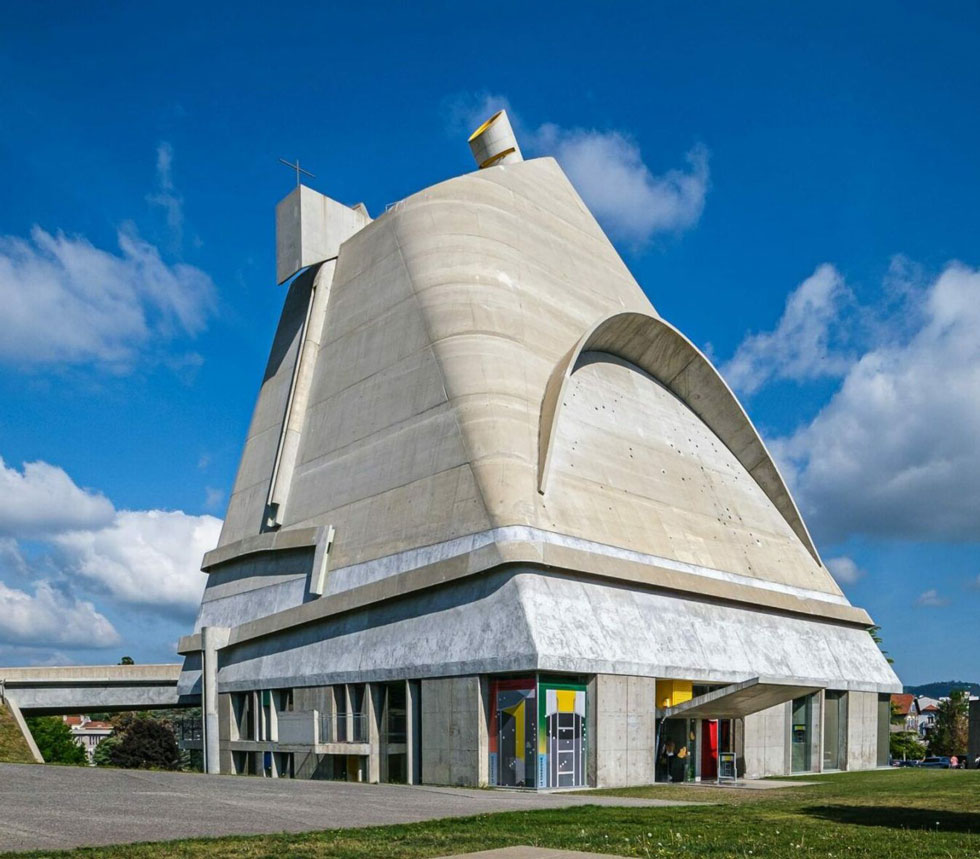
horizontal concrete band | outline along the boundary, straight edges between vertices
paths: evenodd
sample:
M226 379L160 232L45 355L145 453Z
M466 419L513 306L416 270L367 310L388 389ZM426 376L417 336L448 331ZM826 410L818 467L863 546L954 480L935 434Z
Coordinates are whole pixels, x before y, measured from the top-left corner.
M540 565L512 565L346 614L223 649L216 677L220 692L424 678L533 672L670 678L729 684L763 677L767 683L858 691L891 692L900 688L864 627L827 623L732 603L694 599L663 590L612 586L604 579L543 570ZM199 682L192 655L180 686L189 692Z
M528 528L500 528L481 536L490 538L482 545L474 545L474 538L465 538L469 550L400 572L391 572L392 558L368 563L381 564L389 571L383 578L239 625L230 632L229 645L245 642L364 607L380 601L394 599L416 591L463 579L505 564L529 564L555 568L642 587L674 591L703 598L737 603L849 625L870 626L871 621L865 610L837 602L837 596L763 581L748 584L750 578L702 568ZM182 637L177 650L183 654L201 650L200 635ZM427 552L445 553L445 545L399 554L421 560L418 554ZM331 572L331 576L341 577L351 567Z
M309 527L267 532L242 539L230 544L219 547L205 554L202 563L202 571L208 572L219 566L246 556L267 552L316 547L321 540L324 529L320 527Z
M175 682L180 673L182 667L180 663L168 664L89 666L0 667L0 679L9 687L20 685L52 685L115 684L126 685L163 684Z

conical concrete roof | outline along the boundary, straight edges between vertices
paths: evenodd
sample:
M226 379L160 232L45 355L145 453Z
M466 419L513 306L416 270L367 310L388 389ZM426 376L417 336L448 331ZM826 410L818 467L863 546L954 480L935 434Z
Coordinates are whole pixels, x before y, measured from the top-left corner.
M281 531L329 525L337 529L330 568L341 569L473 535L520 527L568 553L598 545L610 565L633 558L672 561L678 572L711 575L715 580L796 589L842 601L840 590L823 566L772 461L740 406L706 359L659 316L553 158L492 168L449 180L408 198L342 244L326 303L296 461L285 495ZM219 543L225 548L261 533L268 491L315 271L311 269L291 284Z

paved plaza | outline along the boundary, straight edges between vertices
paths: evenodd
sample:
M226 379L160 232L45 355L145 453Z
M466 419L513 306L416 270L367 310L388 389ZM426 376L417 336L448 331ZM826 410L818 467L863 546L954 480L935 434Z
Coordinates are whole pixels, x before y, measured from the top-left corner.
M568 794L270 779L123 770L0 764L0 851L53 849L210 836L290 832L403 823L492 812L570 807L588 804L619 806L663 806L687 804L679 802Z

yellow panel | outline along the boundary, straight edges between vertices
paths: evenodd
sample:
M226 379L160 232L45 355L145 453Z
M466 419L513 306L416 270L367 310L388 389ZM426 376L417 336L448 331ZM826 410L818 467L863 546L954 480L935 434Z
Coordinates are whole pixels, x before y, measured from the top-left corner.
M575 708L575 690L556 690L557 704L558 712L574 712Z
M515 756L519 757L523 757L525 753L525 707L526 701L522 700L515 710L514 714L516 722L515 733Z
M662 680L658 679L656 683L656 691L658 703L661 708L672 707L689 700L693 697L692 682L683 680Z

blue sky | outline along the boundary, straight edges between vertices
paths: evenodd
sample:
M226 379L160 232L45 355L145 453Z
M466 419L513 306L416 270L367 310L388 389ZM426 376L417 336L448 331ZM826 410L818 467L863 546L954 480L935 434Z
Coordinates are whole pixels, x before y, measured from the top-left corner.
M510 105L526 152L557 155L658 309L710 354L733 384L782 464L825 557L852 601L872 612L905 682L980 678L980 309L980 158L980 65L975 61L980 12L975 4L838 4L536 4L497 4L492 15L460 4L167 4L9 4L0 23L0 555L0 663L173 659L173 643L193 622L199 555L216 534L284 293L274 282L273 206L294 181L276 159L297 157L318 176L310 184L345 203L364 201L372 213L426 185L471 170L466 124L494 105Z

